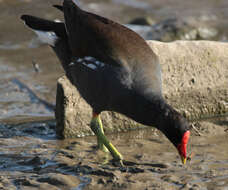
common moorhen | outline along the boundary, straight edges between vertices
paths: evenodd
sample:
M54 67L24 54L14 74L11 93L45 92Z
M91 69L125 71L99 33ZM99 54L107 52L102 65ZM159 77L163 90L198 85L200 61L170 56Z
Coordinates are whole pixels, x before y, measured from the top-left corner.
M162 87L161 70L158 58L145 41L139 35L122 25L108 19L80 9L76 2L71 0L64 0L63 6L55 5L59 10L63 11L65 22L59 22L51 21L24 14L21 18L27 26L34 30L41 40L51 46L60 60L67 76L93 110L93 116L91 122L91 129L97 136L99 148L103 149L107 148L115 160L122 162L122 156L106 137L103 130L100 114L103 111L112 111L120 113L142 124L155 127L164 133L177 149L184 164L186 163L186 154L187 144L190 136L189 125L185 118L178 113L175 109L168 105L162 95Z

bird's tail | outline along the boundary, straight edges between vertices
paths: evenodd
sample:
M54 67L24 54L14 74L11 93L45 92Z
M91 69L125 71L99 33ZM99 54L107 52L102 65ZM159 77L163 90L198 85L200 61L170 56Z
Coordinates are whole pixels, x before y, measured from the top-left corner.
M43 43L46 43L52 46L55 46L55 42L59 39L57 38L62 38L66 39L67 37L66 31L65 28L64 23L51 21L44 19L28 15L22 15L21 18L27 26L33 30L38 36Z
M34 31L42 42L48 44L52 47L59 58L64 68L64 69L70 64L71 58L71 54L70 47L69 47L67 34L64 23L62 22L57 22L44 19L28 15L22 15L21 18L24 22L26 26L27 26Z

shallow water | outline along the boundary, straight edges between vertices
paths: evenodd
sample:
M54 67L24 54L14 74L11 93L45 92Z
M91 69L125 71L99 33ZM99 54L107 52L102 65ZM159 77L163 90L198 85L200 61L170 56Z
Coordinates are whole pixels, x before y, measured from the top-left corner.
M202 136L193 135L189 147L188 147L191 158L185 166L182 165L176 150L161 133L153 129L136 130L131 132L109 135L108 137L123 155L128 162L125 162L126 168L120 168L109 163L111 155L95 150L96 141L96 137L90 137L62 140L55 139L55 124L53 121L45 122L39 122L15 125L0 125L0 186L5 180L5 187L2 189L9 189L15 187L19 189L25 189L29 187L35 189L39 189L44 182L48 183L51 189L60 188L67 189L73 188L80 189L110 189L117 185L119 189L180 189L186 188L203 189L226 189L228 186L228 145L227 141L228 135L227 131L228 127L228 122L227 118L221 118L220 122L212 121L202 124L202 132ZM73 175L78 181L77 185L71 185L60 178L55 179L51 174L62 175L66 181L71 181ZM52 180L59 180L58 183L53 184ZM203 131L204 126L208 130L205 134ZM23 179L24 183L15 183ZM66 183L64 188L60 183ZM40 180L41 178L45 181Z

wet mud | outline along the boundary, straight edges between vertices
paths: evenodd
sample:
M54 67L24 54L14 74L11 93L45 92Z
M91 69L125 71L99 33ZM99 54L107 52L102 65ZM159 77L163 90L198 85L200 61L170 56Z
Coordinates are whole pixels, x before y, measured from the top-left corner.
M0 126L0 189L6 190L21 189L64 189L125 189L214 189L226 190L228 186L228 118L222 118L219 120L203 121L194 123L192 130L192 136L188 151L189 158L186 165L182 165L176 150L160 132L154 129L135 130L127 133L113 134L108 135L109 138L122 154L125 160L124 167L119 167L113 162L110 154L100 151L96 149L96 137L92 136L88 137L62 140L57 139L55 135L55 121L44 122L40 122L12 125L6 124Z

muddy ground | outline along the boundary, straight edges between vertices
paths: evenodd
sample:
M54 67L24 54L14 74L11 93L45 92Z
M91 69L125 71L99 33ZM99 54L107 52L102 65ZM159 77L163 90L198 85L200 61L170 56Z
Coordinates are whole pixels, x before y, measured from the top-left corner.
M47 189L52 190L61 190L118 189L146 190L153 189L204 189L213 190L211 189L227 190L228 186L228 117L215 120L196 122L192 129L192 135L188 151L189 158L186 166L182 165L176 150L160 132L154 129L135 130L127 133L113 134L107 136L123 155L125 160L125 167L119 167L112 163L110 154L96 150L96 139L94 136L64 140L58 140L55 136L55 125L54 121L13 125L0 125L0 189L5 190L12 190L16 189L25 190Z

